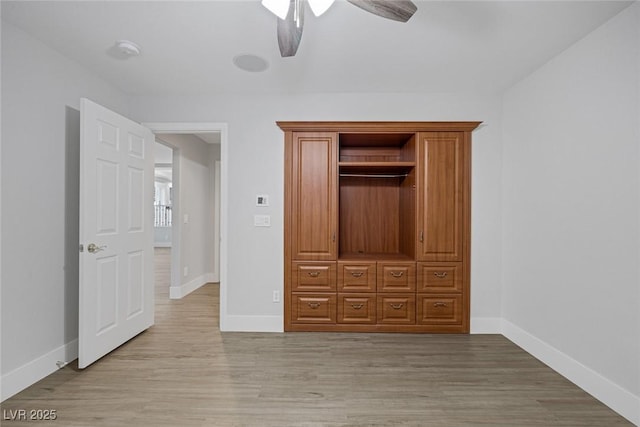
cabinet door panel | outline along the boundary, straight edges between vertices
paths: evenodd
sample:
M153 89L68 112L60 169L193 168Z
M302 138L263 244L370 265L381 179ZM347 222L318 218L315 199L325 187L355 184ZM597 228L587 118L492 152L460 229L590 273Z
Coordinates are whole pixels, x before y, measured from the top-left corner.
M376 297L375 293L366 293L360 294L357 293L353 294L338 294L338 323L349 323L372 324L376 324Z
M416 288L416 267L415 263L398 263L378 262L377 266L378 272L377 288L378 292L414 292Z
M418 263L417 288L417 292L434 293L461 293L463 288L463 274L462 263Z
M323 323L336 324L336 294L326 294L292 293L292 323Z
M338 267L339 271L338 276L338 288L339 292L375 292L376 288L376 263L364 263L338 262Z
M419 259L425 261L461 261L463 256L463 197L465 172L464 167L464 132L422 132L420 136L420 171L419 232Z
M293 133L292 212L291 218L292 226L292 253L293 259L304 260L335 260L337 256L336 230L337 226L337 135L333 133Z
M415 324L415 294L377 294L377 300L378 304L377 311L378 324Z
M439 325L457 325L462 323L463 312L462 305L462 295L422 295L418 294L417 319L418 324Z
M294 262L292 265L292 291L336 291L336 262Z

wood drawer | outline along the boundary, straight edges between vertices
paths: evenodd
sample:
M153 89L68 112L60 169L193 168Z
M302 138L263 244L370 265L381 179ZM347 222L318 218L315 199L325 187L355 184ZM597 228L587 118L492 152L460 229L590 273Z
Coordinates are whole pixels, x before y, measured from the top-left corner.
M324 294L292 293L291 319L292 323L311 323L336 324L336 294Z
M292 262L292 291L336 291L336 262Z
M378 262L377 269L377 288L378 292L415 292L416 286L416 267L415 263L400 263L396 262L392 263L382 262Z
M377 294L377 315L378 323L383 324L396 324L400 325L407 324L415 324L415 294Z
M375 292L376 288L376 263L338 262L338 290L341 292Z
M355 323L362 324L375 324L377 319L376 314L376 293L365 293L359 294L355 293L353 294L338 294L338 307L337 309L338 323L347 323L351 324Z
M463 275L462 263L418 263L417 292L450 293L462 293Z
M417 313L417 324L440 325L456 325L462 323L462 295L432 295L418 294Z

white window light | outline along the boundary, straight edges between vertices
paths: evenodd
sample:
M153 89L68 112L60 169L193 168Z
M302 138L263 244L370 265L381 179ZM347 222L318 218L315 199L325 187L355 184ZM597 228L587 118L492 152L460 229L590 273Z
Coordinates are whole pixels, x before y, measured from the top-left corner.
M335 0L308 0L308 2L315 16L318 17L325 13L328 8L333 4Z
M290 0L262 0L261 4L270 11L276 15L281 19L286 19L290 6ZM317 18L327 11L329 7L333 4L335 0L307 0L310 6L312 11Z
M270 11L276 15L281 19L286 19L289 9L290 4L290 0L262 0L261 4Z

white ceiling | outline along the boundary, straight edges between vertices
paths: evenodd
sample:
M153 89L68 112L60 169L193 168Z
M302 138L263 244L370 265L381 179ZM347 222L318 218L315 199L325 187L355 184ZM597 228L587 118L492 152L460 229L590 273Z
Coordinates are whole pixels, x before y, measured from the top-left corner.
M401 92L502 91L581 38L631 3L615 1L415 1L419 10L406 25L372 15L342 0L338 0L326 14L316 19L307 9L304 34L297 57L281 58L277 47L276 18L256 1L230 1L131 1L127 2L105 1L60 2L54 1L2 1L2 18L23 29L84 66L130 95L207 95L219 93L292 92ZM248 53L264 57L271 65L265 73L251 73L237 69L232 62L234 56ZM128 39L142 46L142 56L125 60L115 58L108 53L118 39Z

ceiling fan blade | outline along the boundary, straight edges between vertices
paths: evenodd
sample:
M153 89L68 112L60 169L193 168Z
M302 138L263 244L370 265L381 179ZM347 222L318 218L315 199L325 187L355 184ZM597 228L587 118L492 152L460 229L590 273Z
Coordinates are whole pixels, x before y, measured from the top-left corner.
M295 56L302 37L304 21L304 8L302 2L298 2L297 7L295 0L290 0L290 10L285 20L278 18L277 31L278 41L280 52L282 57L290 57Z
M406 0L346 0L350 3L364 10L379 16L389 19L402 22L407 22L417 10L417 6L412 1Z

